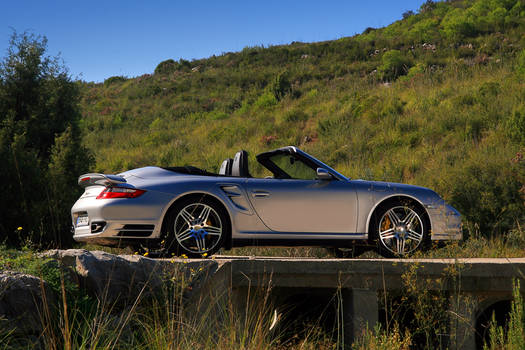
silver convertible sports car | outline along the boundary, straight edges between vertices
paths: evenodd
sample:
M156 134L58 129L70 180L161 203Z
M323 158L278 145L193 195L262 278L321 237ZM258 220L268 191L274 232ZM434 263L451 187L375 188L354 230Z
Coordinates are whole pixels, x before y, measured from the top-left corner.
M244 246L318 246L330 248L339 257L350 256L363 247L376 247L384 256L402 256L427 247L433 241L458 240L462 238L460 214L435 192L427 188L402 184L349 179L293 145L257 155L257 161L273 175L262 178L253 178L249 172L247 151L240 151L222 163L218 175L191 166L167 168L147 167L127 171L117 175L87 174L80 176L78 182L85 190L71 210L75 241L108 245L127 245L196 257L211 255L221 248Z

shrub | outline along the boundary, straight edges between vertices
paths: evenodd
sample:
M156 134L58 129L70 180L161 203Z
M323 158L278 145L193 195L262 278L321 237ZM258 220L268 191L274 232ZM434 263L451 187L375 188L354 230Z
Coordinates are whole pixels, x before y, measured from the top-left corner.
M464 215L466 228L472 233L481 233L487 236L497 235L513 228L517 222L522 222L525 218L525 205L520 191L525 175L525 170L521 160L514 161L501 156L497 157L490 149L481 149L472 154L462 165L458 165L456 170L447 176L452 176L454 182L450 183L452 192L450 198L451 204Z
M378 72L382 80L395 80L399 76L406 74L411 65L409 60L398 50L390 50L383 55L382 60L382 65L378 68Z
M523 49L518 56L517 68L516 69L519 76L525 78L525 49Z
M422 4L420 8L420 12L423 13L431 11L436 7L436 3L432 0L427 0L426 2Z
M474 36L477 32L473 21L471 17L462 9L456 8L449 12L441 22L445 36L451 40L458 41L464 38Z
M284 121L289 122L297 122L304 121L308 120L309 116L304 112L302 110L298 110L294 109L285 113L284 117Z
M168 59L158 64L154 71L154 74L165 75L175 72L177 70L178 64L172 59Z
M407 18L415 15L414 11L410 10L407 11L406 11L402 14L402 18L404 19L408 19Z
M113 76L104 80L104 85L107 86L108 86L112 84L119 83L127 81L127 78L123 76Z
M506 132L509 137L513 140L517 142L525 145L525 107L522 105L514 110L510 116L507 120L506 125Z
M291 89L291 85L289 81L286 73L280 73L275 79L272 83L270 87L270 90L273 94L276 100L279 101L287 94L290 93Z
M268 91L267 91L260 96L255 103L256 108L257 107L261 107L265 108L266 107L270 107L275 105L279 102L275 96L272 92Z

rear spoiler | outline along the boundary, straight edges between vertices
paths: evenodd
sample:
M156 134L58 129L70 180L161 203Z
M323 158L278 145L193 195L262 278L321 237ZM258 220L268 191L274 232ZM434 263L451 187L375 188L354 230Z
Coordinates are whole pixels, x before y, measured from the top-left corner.
M123 177L115 175L111 175L96 173L91 173L82 175L78 179L78 184L82 187L86 187L95 185L110 186L119 184L126 183L126 181Z

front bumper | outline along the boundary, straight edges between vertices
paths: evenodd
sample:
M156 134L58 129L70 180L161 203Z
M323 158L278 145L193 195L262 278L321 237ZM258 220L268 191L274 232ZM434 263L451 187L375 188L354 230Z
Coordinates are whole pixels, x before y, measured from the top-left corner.
M444 204L436 207L431 206L427 206L427 211L429 215L431 223L431 240L461 240L463 237L461 214L454 208L448 204Z

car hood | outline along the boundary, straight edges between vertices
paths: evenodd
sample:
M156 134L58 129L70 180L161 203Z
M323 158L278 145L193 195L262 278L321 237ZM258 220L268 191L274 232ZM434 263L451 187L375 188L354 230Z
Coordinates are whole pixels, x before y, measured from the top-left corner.
M376 193L380 196L389 196L390 193L395 194L404 194L416 198L425 203L434 203L443 201L441 197L434 191L428 188L420 186L390 182L375 181L359 180L353 180L356 182L366 187L371 191Z
M414 185L390 182L374 181L367 181L371 184L371 189L375 191L393 191L397 192L397 191L401 192L422 191L433 191L430 189L425 187Z

